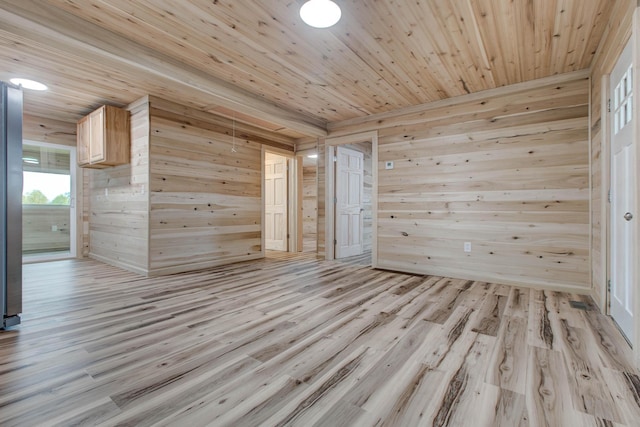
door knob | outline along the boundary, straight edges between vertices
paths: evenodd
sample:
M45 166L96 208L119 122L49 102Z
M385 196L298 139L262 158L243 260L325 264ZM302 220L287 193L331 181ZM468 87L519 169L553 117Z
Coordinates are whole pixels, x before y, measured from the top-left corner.
M633 217L633 215L629 212L628 212L624 214L624 218L626 221L630 221Z

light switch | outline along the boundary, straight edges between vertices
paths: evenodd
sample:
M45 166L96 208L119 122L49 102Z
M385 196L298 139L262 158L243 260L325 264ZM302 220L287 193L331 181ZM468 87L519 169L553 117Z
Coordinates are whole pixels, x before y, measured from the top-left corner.
M392 161L386 161L385 164L385 169L390 170L394 168L394 162Z

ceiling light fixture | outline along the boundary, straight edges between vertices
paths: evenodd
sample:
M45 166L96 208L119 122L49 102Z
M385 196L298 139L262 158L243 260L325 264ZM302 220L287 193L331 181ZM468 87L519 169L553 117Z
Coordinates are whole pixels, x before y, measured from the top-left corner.
M22 78L10 78L10 82L16 85L23 87L23 88L38 91L44 91L49 88L44 84L33 80Z
M316 154L309 154L307 157L311 159L317 159L318 157L318 155Z
M337 4L330 0L309 0L300 8L300 16L305 23L316 28L327 28L336 24L341 19L341 9Z
M31 157L23 157L22 159L24 163L31 164L39 164L39 160L37 158Z

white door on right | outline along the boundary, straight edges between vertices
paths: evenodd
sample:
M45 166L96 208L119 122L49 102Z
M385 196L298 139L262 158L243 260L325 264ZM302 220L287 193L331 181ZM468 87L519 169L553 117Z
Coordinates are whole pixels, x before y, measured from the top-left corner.
M620 57L611 75L611 112L611 252L611 267L610 314L631 343L633 336L633 302L636 262L633 238L637 219L633 210L635 203L635 173L633 164L635 157L635 145L633 139L633 78L631 41L629 42Z
M364 185L363 181L364 173L364 153L338 146L337 151L335 190L336 197L335 218L335 258L342 258L363 254L363 203Z

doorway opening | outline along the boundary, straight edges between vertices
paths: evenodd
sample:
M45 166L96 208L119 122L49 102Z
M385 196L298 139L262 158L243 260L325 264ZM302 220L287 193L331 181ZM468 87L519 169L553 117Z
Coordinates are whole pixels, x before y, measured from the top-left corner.
M377 259L377 132L369 132L361 134L325 139L325 197L325 258L329 260L358 258L358 262L376 267Z
M298 165L301 165L301 188L302 196L300 210L302 225L302 252L307 253L317 253L318 233L318 161L317 147L311 149L296 151L296 155L298 160Z
M302 218L297 211L302 199L302 172L301 159L297 158L294 153L269 148L263 150L263 213L263 248L268 251L293 252L302 251L303 240L302 225Z
M23 141L23 191L22 198L23 220L23 263L37 262L76 257L76 221L75 196L76 192L75 165L75 148L66 146L28 141Z

